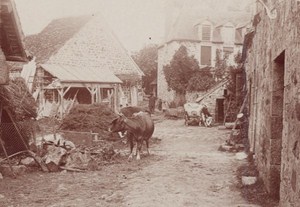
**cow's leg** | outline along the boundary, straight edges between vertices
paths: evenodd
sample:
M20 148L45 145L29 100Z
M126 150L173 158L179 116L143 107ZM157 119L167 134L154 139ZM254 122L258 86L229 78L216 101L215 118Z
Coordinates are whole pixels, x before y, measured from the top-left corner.
M133 138L132 137L128 137L128 139L130 146L130 154L128 158L128 159L132 159L133 157L133 149L134 145Z
M145 142L146 142L146 146L148 155L150 155L149 146L149 139L146 139Z
M143 140L137 140L137 155L136 159L139 160L140 160L140 155L142 146Z

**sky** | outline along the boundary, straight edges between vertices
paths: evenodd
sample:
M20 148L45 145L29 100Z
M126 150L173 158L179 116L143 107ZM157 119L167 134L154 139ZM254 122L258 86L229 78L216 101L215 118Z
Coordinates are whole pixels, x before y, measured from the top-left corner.
M102 13L108 24L125 48L130 52L138 51L148 44L159 44L163 43L165 32L166 11L170 8L176 8L180 11L183 7L191 8L196 12L202 10L211 9L216 15L221 11L225 10L229 7L240 8L256 0L15 0L18 12L21 22L24 34L27 35L38 33L50 23L54 19L70 16L76 16L85 14Z
M159 44L163 41L164 33L164 21L165 17L164 10L164 0L15 0L16 5L24 34L27 35L38 33L50 23L54 19L70 16L76 16L85 14L102 13L108 24L124 46L129 52L137 51L149 44Z

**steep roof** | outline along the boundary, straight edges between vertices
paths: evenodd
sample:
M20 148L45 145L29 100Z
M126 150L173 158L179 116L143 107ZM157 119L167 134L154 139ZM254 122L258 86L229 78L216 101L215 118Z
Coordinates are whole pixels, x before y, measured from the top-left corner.
M49 58L57 53L60 48L80 30L91 18L91 16L81 16L77 17L70 17L59 19L54 20L48 25L38 34L27 36L25 39L26 48L36 57L36 61L40 63L44 63L49 60Z
M86 67L83 71L82 68L74 66L61 65L55 64L42 64L41 67L52 75L59 79L61 82L76 83L88 82L89 83L121 83L123 82L110 71L108 70L102 70L101 73L97 73L97 68Z
M112 71L116 75L131 74L139 77L144 74L135 63L127 52L107 25L103 17L99 14L95 15L79 17L62 18L52 21L41 33L27 38L26 43L31 51L37 56L37 62L41 63L65 65L79 67L83 69L87 67L98 68L98 70L101 74L102 69Z
M241 25L241 23L245 23L245 21L249 19L249 15L245 14L241 12L233 12L221 14L217 17L210 17L207 11L199 12L195 13L186 11L179 14L172 25L168 33L166 39L166 43L175 40L183 40L200 41L199 39L197 27L200 24L204 21L208 21L212 22L213 26L213 37L212 42L222 42L222 36L220 32L219 28L226 23L231 22L235 25ZM237 36L235 41L238 45L241 41L240 36Z
M19 18L14 1L12 0L1 0L0 3L0 42L1 48L6 56L6 60L13 61L23 61L23 62L27 61L27 56L24 45L23 38L24 40L24 35L21 26Z

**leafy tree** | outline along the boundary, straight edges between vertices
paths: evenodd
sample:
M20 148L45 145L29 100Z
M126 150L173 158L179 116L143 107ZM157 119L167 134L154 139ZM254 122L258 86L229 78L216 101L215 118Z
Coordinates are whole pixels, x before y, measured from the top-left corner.
M228 54L224 53L223 58L222 55L222 50L218 49L216 51L216 55L215 72L215 76L217 79L218 80L222 79L224 76L228 67L228 63L227 62L228 58Z
M170 89L174 90L177 94L185 95L186 92L188 87L189 81L194 74L194 72L200 70L198 62L193 56L189 56L187 50L186 46L181 46L175 53L172 60L171 60L170 64L166 65L163 69L165 76L167 82Z
M216 84L215 80L211 72L210 73L210 68L205 68L207 69L202 69L198 71L196 71L189 81L188 86L188 91L206 91Z
M148 45L143 48L138 52L132 56L133 59L142 71L144 72L145 76L144 75L142 79L143 83L142 85L144 89L145 87L145 92L147 93L151 92L151 82L152 82L156 79L157 75L157 66L158 50L158 46L156 45Z

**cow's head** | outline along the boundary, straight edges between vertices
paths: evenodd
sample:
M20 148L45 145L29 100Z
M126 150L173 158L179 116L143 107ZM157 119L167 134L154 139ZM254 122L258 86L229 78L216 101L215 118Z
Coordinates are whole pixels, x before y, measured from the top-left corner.
M126 130L125 128L125 124L126 118L124 115L120 114L119 117L116 118L110 123L108 131L111 132L122 132Z

